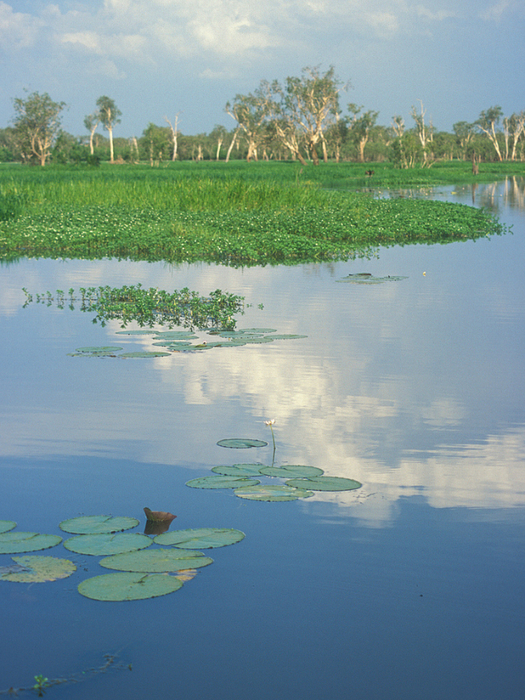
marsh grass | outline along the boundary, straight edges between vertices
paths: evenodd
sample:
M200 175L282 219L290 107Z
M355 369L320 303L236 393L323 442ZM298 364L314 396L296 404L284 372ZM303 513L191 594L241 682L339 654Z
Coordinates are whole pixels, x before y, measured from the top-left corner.
M94 169L6 167L0 170L0 182L4 201L17 201L17 208L2 221L0 199L0 259L11 260L21 257L99 258L110 257L155 261L184 262L206 261L234 265L292 264L307 261L338 260L371 255L376 246L422 242L427 243L471 239L502 232L503 228L487 213L463 205L406 199L375 199L367 193L352 191L349 183L362 177L363 167L331 164L317 168L300 168L290 163L228 164L221 163L195 164L181 163L167 168L153 169L140 166L122 166Z

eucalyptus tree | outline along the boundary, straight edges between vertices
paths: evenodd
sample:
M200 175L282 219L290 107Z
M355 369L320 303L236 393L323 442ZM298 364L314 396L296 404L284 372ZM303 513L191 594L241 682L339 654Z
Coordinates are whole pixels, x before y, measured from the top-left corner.
M247 95L237 94L232 102L227 102L225 108L226 113L230 116L237 122L239 130L243 132L248 145L247 161L258 159L257 150L263 136L265 122L269 119L273 109L273 104L272 93L269 87L269 83L263 80L260 85L254 92Z
M510 156L510 160L516 160L517 147L518 142L525 132L525 111L522 110L519 114L514 113L509 117L503 117L503 130L505 142L505 158L509 159L509 141L512 140L512 148Z
M90 150L90 154L94 156L94 144L93 144L95 132L100 122L100 116L98 112L93 113L85 116L84 121L84 125L86 129L90 132L90 138L89 142Z
M481 131L488 137L495 149L499 161L503 160L497 134L496 129L503 114L501 107L497 105L491 107L488 109L481 112L476 124L480 131Z
M37 160L44 167L61 129L61 113L65 106L65 102L54 102L47 93L32 92L26 99L14 98L15 117L13 121L16 149L23 161Z
M467 150L473 139L476 132L476 123L469 123L465 121L460 121L453 124L453 131L463 159L466 159Z
M172 149L172 154L171 158L172 162L177 159L178 151L178 139L179 131L178 126L179 114L178 112L175 116L173 124L166 116L165 120L168 124L169 129L173 148Z
M429 124L425 123L426 108L424 110L423 102L419 100L420 105L419 114L415 106L411 106L411 115L415 123L415 132L421 144L423 156L423 163L426 164L428 160L430 144L433 140L434 129L431 120Z
M114 163L113 134L113 130L116 124L120 124L122 113L117 107L113 99L106 96L102 96L97 100L96 104L98 108L98 117L100 121L109 134L110 156L110 162Z
M228 135L228 130L222 125L215 125L214 129L209 134L210 138L214 140L217 144L217 149L215 155L215 160L218 161L220 160L220 156L221 148L224 142Z
M282 88L276 83L273 90L281 94L281 113L289 124L289 134L296 132L305 140L307 150L315 166L319 163L317 148L320 142L323 148L323 159L327 160L326 144L324 132L327 127L336 123L339 107L339 93L344 86L341 80L337 77L333 65L322 75L318 67L303 67L301 77L287 77Z
M375 126L379 113L378 111L368 110L361 114L362 106L359 106L354 103L351 103L347 106L351 116L350 121L351 131L356 143L358 151L358 159L361 163L365 161L364 151L369 138L371 129Z

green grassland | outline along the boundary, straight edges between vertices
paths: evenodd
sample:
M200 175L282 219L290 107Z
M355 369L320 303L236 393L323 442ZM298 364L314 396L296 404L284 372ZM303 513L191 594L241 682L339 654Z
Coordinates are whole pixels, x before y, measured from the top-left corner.
M406 198L395 199L375 198L367 190L387 187L402 188L464 183L474 179L469 162L452 162L428 168L396 169L389 164L363 165L341 163L304 167L292 162L170 163L155 169L145 165L104 165L100 168L0 166L0 260L13 260L23 257L74 258L97 259L111 257L153 261L184 262L205 261L231 265L293 264L308 261L341 260L364 255L380 245L447 242L503 233L503 228L490 214L464 205ZM491 181L524 174L525 165L520 163L482 164L477 180ZM364 174L369 168L375 172L371 177Z

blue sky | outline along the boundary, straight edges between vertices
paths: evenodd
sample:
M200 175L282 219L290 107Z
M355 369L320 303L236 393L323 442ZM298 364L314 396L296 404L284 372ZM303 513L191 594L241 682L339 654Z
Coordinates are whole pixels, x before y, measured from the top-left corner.
M63 128L76 135L84 134L83 117L94 110L97 98L104 94L113 97L124 116L114 136L139 136L150 121L159 125L179 114L179 129L188 135L211 130L217 123L233 128L233 121L224 111L224 104L238 93L254 91L261 79L273 80L299 74L304 66L335 66L338 76L352 86L341 96L344 109L350 101L379 112L378 123L388 125L397 113L411 126L410 107L423 101L427 120L431 119L436 128L451 131L455 121L474 121L482 110L498 103L506 116L525 109L525 0L301 0L62 0L52 3L41 0L0 1L0 128L8 125L13 116L13 98L25 96L24 90L46 92L56 101L65 101L69 107L63 118Z

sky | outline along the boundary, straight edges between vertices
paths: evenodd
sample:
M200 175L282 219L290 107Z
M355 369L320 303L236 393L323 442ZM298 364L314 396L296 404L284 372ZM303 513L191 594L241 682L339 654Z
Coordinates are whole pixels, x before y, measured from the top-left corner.
M256 89L262 79L273 80L299 75L305 66L319 66L322 72L333 65L338 76L349 88L340 96L344 115L350 102L379 112L378 124L389 125L394 115L402 115L408 127L412 126L411 107L423 105L426 120L439 130L451 131L455 121L475 122L481 111L500 104L506 116L525 109L525 84L522 73L525 62L525 0L260 0L59 0L51 4L45 0L0 0L0 129L9 125L14 117L13 99L33 92L48 93L54 101L67 103L62 120L63 129L75 135L85 135L84 117L95 110L96 101L102 94L113 98L122 113L122 122L115 128L114 136L140 136L150 122L164 126L178 115L178 126L184 135L211 131L217 123L233 129L234 121L223 111L227 101Z

